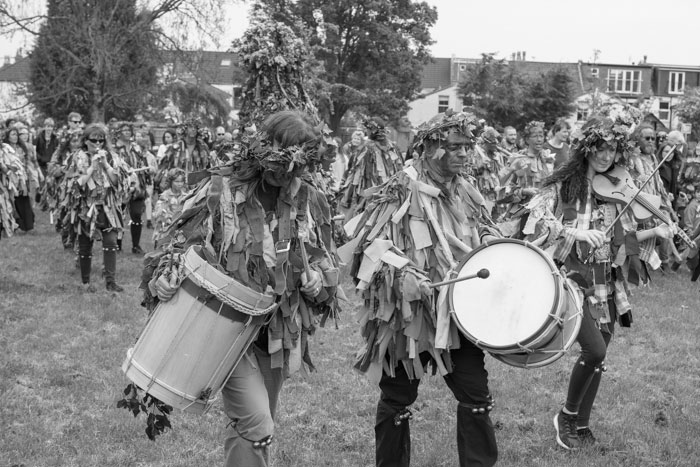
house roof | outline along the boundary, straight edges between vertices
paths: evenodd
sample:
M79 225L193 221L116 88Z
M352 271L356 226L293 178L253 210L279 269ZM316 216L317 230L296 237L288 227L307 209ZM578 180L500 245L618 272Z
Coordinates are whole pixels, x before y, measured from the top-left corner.
M0 68L0 82L28 83L30 79L30 61L29 57L21 57L11 64L6 65Z
M451 85L451 58L433 58L431 62L423 66L421 81L421 89L433 89L442 88Z

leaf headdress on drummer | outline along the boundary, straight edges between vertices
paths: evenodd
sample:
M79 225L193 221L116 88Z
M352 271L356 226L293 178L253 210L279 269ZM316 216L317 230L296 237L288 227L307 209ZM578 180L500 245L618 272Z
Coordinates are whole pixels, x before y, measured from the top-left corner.
M306 337L314 332L317 323L323 324L328 317L334 318L339 310L336 298L338 274L329 226L330 217L318 203L324 198L302 176L307 169L321 159L326 148L324 136L318 124L305 114L297 111L282 111L267 117L259 132L247 136L239 147L227 157L231 160L228 165L192 175L190 182L200 178L197 186L185 201L181 214L165 234L174 253L193 245L200 245L207 261L239 282L258 292L275 294L279 305L260 337L272 356L274 367L283 367L290 372L297 370L289 362L289 353L299 349L307 364L312 366L307 354ZM146 302L156 303L153 279L159 277L159 271L170 264L168 253L161 258L152 258L150 264L152 273L144 272L151 287L146 287ZM306 276L301 243L307 255L310 272ZM309 282L319 285L312 290L306 288Z
M360 354L356 367L374 379L380 377L386 357L390 373L401 363L411 378L420 378L425 372L418 356L423 351L432 352L438 372L445 374L453 369L448 350L460 347L458 331L450 320L445 297L429 287L429 283L444 280L466 253L480 244L485 236L500 236L500 232L489 216L484 199L469 179L464 176L468 150L472 148L483 129L483 123L470 113L449 111L438 115L419 128L411 151L414 162L380 186L365 192L368 199L366 210L346 224L346 230L353 239L339 250L341 258L352 263L350 271L365 301L365 309L360 318L366 345Z

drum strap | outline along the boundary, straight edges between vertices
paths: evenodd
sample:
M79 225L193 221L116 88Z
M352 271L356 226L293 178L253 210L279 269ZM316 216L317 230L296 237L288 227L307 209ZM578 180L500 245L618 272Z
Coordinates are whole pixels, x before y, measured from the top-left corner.
M190 278L186 277L179 286L198 301L203 303L209 309L226 318L236 322L244 322L248 319L248 315L246 315L226 304L221 302L217 297L209 293L204 289L200 287L194 282Z

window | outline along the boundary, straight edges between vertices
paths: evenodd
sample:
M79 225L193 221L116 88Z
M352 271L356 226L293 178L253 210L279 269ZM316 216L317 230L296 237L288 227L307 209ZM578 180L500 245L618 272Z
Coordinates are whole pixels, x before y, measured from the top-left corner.
M439 95L438 98L438 113L442 113L448 110L449 108L449 95Z
M599 76L599 69L597 68L591 68L590 73L591 73L591 77L596 78L600 77Z
M230 60L232 59L223 59L221 62L221 66L224 67L232 66L231 65L232 61Z
M668 121L670 116L670 102L660 102L659 105L659 119L662 121Z
M622 93L627 93L636 94L641 93L641 70L632 70L610 69L608 70L607 87L607 92Z
M588 120L590 113L590 109L588 108L578 108L577 111L577 121L584 121Z
M669 72L669 88L668 90L669 94L681 94L684 92L685 80L685 72Z

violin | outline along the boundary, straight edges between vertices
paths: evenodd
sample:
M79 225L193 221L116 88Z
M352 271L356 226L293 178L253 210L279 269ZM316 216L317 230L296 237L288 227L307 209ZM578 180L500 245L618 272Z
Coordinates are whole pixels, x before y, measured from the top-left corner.
M606 201L628 205L636 220L641 222L649 219L653 216L670 226L674 225L670 218L660 209L661 203L661 197L640 191L634 183L633 177L622 167L614 166L611 170L594 176L591 184L593 192L599 197ZM676 229L679 237L691 248L697 248L695 242L682 230Z

